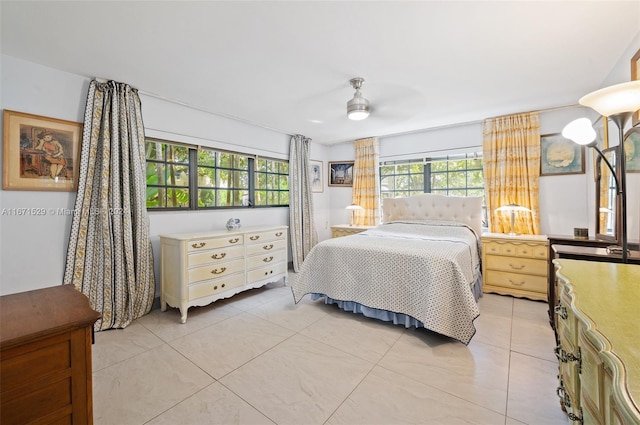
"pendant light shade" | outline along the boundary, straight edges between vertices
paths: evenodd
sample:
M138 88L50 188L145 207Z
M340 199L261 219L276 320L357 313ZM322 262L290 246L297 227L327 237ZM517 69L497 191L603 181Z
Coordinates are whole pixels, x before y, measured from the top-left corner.
M589 107L595 110L601 115L608 117L623 113L632 113L640 109L640 79L626 83L618 84L601 89L588 94L582 97L579 101L581 105Z
M360 89L365 79L357 77L350 80L350 83L355 90L356 90L353 98L347 102L347 114L349 119L354 120L361 120L365 119L369 116L370 112L370 104L368 100L362 96Z

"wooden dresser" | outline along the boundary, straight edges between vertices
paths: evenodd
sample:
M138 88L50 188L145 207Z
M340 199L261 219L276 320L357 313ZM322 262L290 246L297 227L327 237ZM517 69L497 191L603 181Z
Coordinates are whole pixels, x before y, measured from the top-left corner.
M356 234L375 227L376 226L353 226L346 224L344 225L335 225L331 227L332 238L348 236Z
M547 300L547 268L548 244L546 236L534 235L513 236L495 233L487 233L482 235L483 292L491 292L519 297L524 297L535 300Z
M559 301L555 308L558 337L556 352L559 362L559 384L557 392L573 424L640 424L640 343L637 338L640 332L637 309L640 296L640 265L623 264L563 259L553 261L557 269Z
M167 305L180 309L182 323L186 322L188 308L192 306L203 306L220 299L230 297L242 291L259 287L282 278L286 279L288 267L287 226L266 226L227 231L161 235L161 310L166 311Z
M71 285L62 285L54 287L14 294L0 297L0 421L3 425L35 423L40 424L71 424L84 425L92 423L92 373L91 350L92 326L101 315L91 309L87 298Z

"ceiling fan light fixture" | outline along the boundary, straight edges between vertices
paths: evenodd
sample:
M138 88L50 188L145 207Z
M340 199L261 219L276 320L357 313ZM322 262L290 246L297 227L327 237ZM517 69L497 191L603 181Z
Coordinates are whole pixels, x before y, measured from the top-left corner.
M350 83L355 90L356 90L353 98L347 102L347 115L349 119L354 120L361 120L365 119L369 116L370 112L370 104L368 100L362 96L360 89L365 79L357 77L350 80Z

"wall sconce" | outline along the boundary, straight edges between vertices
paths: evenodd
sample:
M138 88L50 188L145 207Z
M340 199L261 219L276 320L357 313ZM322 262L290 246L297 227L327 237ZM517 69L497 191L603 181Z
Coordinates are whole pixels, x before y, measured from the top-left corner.
M617 193L621 201L621 246L622 262L626 264L628 256L627 225L625 149L624 144L624 127L631 115L640 109L640 80L636 80L603 88L583 96L578 102L582 105L592 108L601 115L613 121L618 128L619 138L619 178L617 178L613 168L596 145L595 136L590 120L583 118L570 122L562 131L563 136L579 144L594 147L614 175L617 188Z
M350 224L350 226L353 226L355 221L355 216L356 210L360 210L364 209L360 206L356 204L352 204L344 208L351 211Z
M515 204L508 204L497 208L496 207L495 211L502 212L506 212L510 213L510 232L507 234L511 236L516 236L517 234L514 227L515 215L518 212L532 212L529 208Z

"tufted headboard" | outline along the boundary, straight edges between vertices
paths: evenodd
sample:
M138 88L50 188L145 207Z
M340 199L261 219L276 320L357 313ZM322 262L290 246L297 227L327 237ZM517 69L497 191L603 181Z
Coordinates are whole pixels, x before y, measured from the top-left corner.
M384 198L382 207L383 213L383 222L403 220L444 220L455 221L468 224L479 236L482 232L482 197L468 197L448 196L433 194L422 194L417 196L394 198Z

